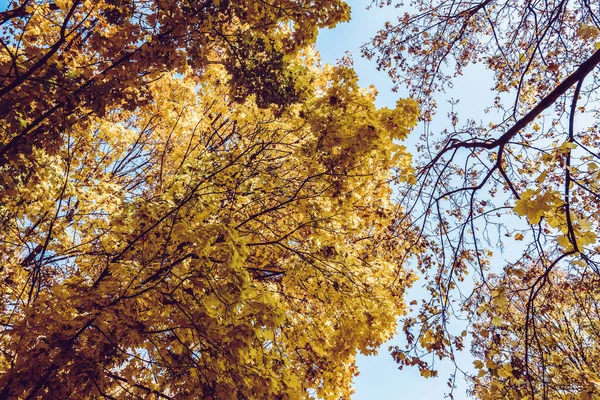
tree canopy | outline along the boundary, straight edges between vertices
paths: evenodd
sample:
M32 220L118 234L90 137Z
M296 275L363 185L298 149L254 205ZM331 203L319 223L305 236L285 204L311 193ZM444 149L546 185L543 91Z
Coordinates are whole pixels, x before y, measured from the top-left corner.
M401 365L418 364L426 376L435 374L429 355L453 358L454 351L463 348L464 337L470 332L477 373L466 377L472 384L472 394L483 399L588 398L598 395L598 357L591 353L598 343L596 285L600 263L597 236L600 215L598 109L600 19L596 3L587 1L455 1L411 1L412 10L385 25L363 49L365 55L376 60L380 69L386 70L399 87L406 84L422 108L421 118L427 127L435 117L439 96L475 63L488 69L493 75L494 101L469 115L459 115L451 108L443 132L426 129L421 141L416 184L403 188L403 201L428 244L430 257L421 257L420 269L427 278L431 298L416 317L405 320L404 329L411 346L395 349L395 357ZM467 330L458 334L447 326L453 315L467 320ZM492 256L504 248L511 252L504 259ZM392 1L373 1L374 6L388 7ZM466 274L474 274L474 280L466 280Z
M188 73L201 77L210 65L222 65L228 70L231 90L240 99L249 94L255 94L259 105L284 105L299 97L301 88L295 86L294 75L298 73L289 68L286 56L293 56L301 48L314 42L318 27L333 26L349 17L349 7L341 0L319 1L319 7L312 7L312 1L278 0L273 2L216 0L197 1L159 0L97 1L69 0L55 1L13 0L0 17L2 24L0 56L0 118L6 128L1 133L0 166L8 175L13 173L20 158L32 152L34 147L41 148L53 155L62 143L64 131L72 125L85 123L95 116L102 117L116 108L133 110L151 101L148 85L168 72Z
M600 21L596 4L587 0L436 0L411 2L412 9L385 25L362 51L399 86L407 85L414 100L400 99L393 109L375 107L376 89L360 87L349 57L334 66L322 65L313 47L318 30L348 20L350 8L341 0L98 0L15 0L0 15L0 399L69 398L243 399L350 398L357 351L369 355L394 334L400 317L407 344L390 349L399 366L417 365L423 377L436 376L435 358L453 358L469 343L475 360L471 371L464 371L474 397L484 399L592 399L600 396L598 321L600 132L597 90L600 83ZM431 130L441 94L476 64L492 71L494 100L473 117L450 111L442 131ZM430 294L414 315L406 316L405 291L420 276ZM415 165L402 142L420 119L424 125ZM392 0L374 0L371 6L390 7ZM461 318L467 325L457 331L450 325Z
M344 19L348 8L341 2L278 1L274 3L211 1L72 2L21 2L4 13L2 63L0 67L3 119L0 201L0 398L135 398L182 399L349 398L357 351L370 354L394 334L398 317L405 312L403 294L415 277L403 262L413 250L406 245L411 231L401 220L404 211L390 200L392 182L414 180L408 152L394 141L403 139L418 120L416 102L401 99L395 109L375 109L375 90L359 88L351 65L323 66L310 46L318 27Z

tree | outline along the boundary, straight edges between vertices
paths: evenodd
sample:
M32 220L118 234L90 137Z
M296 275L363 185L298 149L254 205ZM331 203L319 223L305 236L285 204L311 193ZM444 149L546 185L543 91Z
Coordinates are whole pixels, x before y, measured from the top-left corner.
M598 134L598 75L600 21L596 4L588 1L457 1L437 0L411 3L415 10L399 16L397 23L387 23L363 49L366 56L376 58L379 68L387 70L398 86L405 83L422 108L421 118L427 126L435 115L437 96L472 64L482 65L493 73L495 101L481 107L485 120L464 119L452 110L448 115L448 128L441 132L425 131L420 145L421 157L417 171L417 185L403 188L405 207L421 217L413 221L432 250L419 260L421 270L428 278L431 301L424 302L419 315L404 322L410 348L395 348L394 355L401 365L419 365L425 376L436 374L426 356L453 357L454 350L462 348L467 331L456 334L447 326L453 315L467 319L479 368L488 367L482 378L470 378L475 396L486 398L532 398L586 398L600 368L596 357L587 352L588 345L599 341L593 316L585 323L584 313L598 300L594 285L600 271L596 233L599 229L600 202L598 160L600 138ZM564 377L558 377L556 356L569 354L587 362L564 361ZM512 254L500 263L491 255L494 248L510 246ZM497 369L512 357L519 375ZM474 284L464 283L467 273L475 273ZM373 6L388 6L392 1L373 1ZM574 332L579 336L572 341L566 336ZM520 388L512 393L508 382Z
M390 183L413 179L409 154L393 140L404 138L417 121L417 106L413 101L401 100L395 110L374 108L374 91L360 89L350 65L321 66L310 47L285 60L303 94L288 107L259 107L260 95L232 96L228 67L213 63L198 74L186 69L169 73L143 86L146 100L127 107L116 101L106 105L106 112L92 114L63 127L53 152L46 146L33 146L29 154L20 156L19 170L29 174L8 176L10 195L2 205L3 221L0 243L2 297L0 315L0 398L283 398L349 398L357 351L370 354L394 333L398 316L404 312L403 293L414 277L401 261L411 256L405 239L412 233L401 220L404 211L390 201ZM138 90L138 76L130 90Z
M534 397L529 394L534 393L541 398L577 398L591 400L599 395L598 363L599 313L598 276L560 276L554 273L549 283L542 288L535 298L536 320L531 333L533 339L529 349L522 339L527 328L525 324L530 306L529 292L521 290L524 285L532 285L543 271L530 269L525 275L515 274L511 283L506 281L500 282L511 295L507 303L497 300L487 306L486 316L473 325L475 340L472 347L477 359L474 363L478 373L473 379L473 390L476 397L490 399L521 399ZM528 370L525 363L525 353L528 352Z
M301 48L314 42L318 28L334 25L349 18L349 7L340 0L322 0L316 8L312 2L301 0L278 0L273 2L216 0L197 1L163 0L92 1L84 0L11 0L6 11L0 13L0 22L3 26L0 36L0 118L4 128L0 136L0 186L10 186L3 176L19 175L26 179L25 171L19 169L21 158L30 156L34 148L40 148L53 155L63 143L64 133L71 125L89 123L95 117L103 117L115 108L133 110L151 101L148 85L170 71L186 72L201 77L211 64L223 64L230 72L230 85L239 99L254 92L258 104L283 106L298 99L293 73L288 69L287 56L292 56ZM260 85L254 85L260 75Z

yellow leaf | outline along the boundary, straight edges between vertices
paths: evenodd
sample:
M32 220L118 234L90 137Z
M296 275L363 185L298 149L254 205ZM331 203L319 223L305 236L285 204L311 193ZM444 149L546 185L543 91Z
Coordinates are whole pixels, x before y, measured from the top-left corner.
M569 239L568 236L564 235L562 235L557 238L559 245L566 249L570 249L572 247Z
M556 191L547 191L542 195L540 195L538 190L529 189L522 193L521 198L516 203L513 209L518 215L527 217L531 224L538 224L543 216L554 207L554 208L558 207L564 203L560 198L560 194Z
M577 33L577 35L581 38L585 40L594 39L599 35L600 31L599 29L593 26L587 24L581 23L580 24Z
M586 265L586 263L582 260L575 260L571 262L574 265L581 267L585 267Z
M545 170L536 178L536 182L540 184L544 182L547 176L547 170Z
M522 241L524 238L523 234L521 233L517 233L514 238L518 241Z
M578 246L584 246L592 244L596 242L596 235L594 232L590 231L585 231L585 232L578 234L576 237L577 242Z
M565 141L558 149L564 150L569 149L574 149L578 146L574 143L569 141Z

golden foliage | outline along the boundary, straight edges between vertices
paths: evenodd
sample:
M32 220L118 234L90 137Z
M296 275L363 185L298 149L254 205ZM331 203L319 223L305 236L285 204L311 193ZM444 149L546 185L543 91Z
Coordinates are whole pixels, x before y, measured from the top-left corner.
M242 97L255 93L259 106L284 105L301 96L300 87L296 88L294 78L297 73L290 68L286 57L295 55L300 48L314 43L318 27L332 26L349 18L349 7L340 0L322 0L317 7L311 1L277 0L266 3L254 0L221 0L191 1L169 0L73 0L49 1L20 0L10 2L11 9L3 13L2 44L0 48L0 118L5 129L0 132L0 167L4 171L0 184L5 184L4 177L15 174L28 179L19 166L21 157L29 157L34 148L40 148L50 155L56 154L64 139L66 130L73 125L92 127L92 118L105 116L117 108L131 111L154 101L149 85L164 74L174 72L192 74L201 79L210 65L223 65L231 74L227 76L232 94ZM238 94L240 87L248 89ZM272 50L265 51L267 43Z
M84 118L74 117L62 126L54 149L40 145L19 156L19 167L2 183L6 201L0 207L3 223L0 235L1 284L0 333L0 393L10 398L290 398L349 398L357 350L368 355L394 334L397 317L404 312L403 293L414 278L401 261L407 257L410 232L400 220L403 211L390 201L392 180L414 180L408 153L393 140L404 138L417 121L417 105L402 99L395 110L376 110L373 94L358 87L356 75L346 65L318 67L318 58L310 49L286 60L303 92L301 101L283 108L258 108L256 94L249 94L244 102L232 101L227 68L219 65L205 66L200 75L185 67L143 85L145 101L130 103L119 100L128 95L139 100L139 74L126 73L134 82L114 98ZM85 4L97 18L110 18L101 7ZM128 29L110 33L127 40Z

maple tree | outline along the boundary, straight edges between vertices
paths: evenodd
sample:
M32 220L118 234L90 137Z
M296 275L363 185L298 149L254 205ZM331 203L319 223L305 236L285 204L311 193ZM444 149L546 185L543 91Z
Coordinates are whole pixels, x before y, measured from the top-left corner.
M95 116L102 117L116 107L132 110L150 101L148 85L169 71L187 72L202 76L207 67L214 64L224 65L229 72L230 86L238 99L255 93L259 105L283 105L300 97L294 82L295 71L289 69L286 57L294 54L301 48L314 42L318 28L333 26L349 17L349 7L340 0L322 0L316 8L310 0L279 0L267 3L255 0L234 1L226 0L189 1L169 0L63 0L57 1L11 0L0 18L3 27L0 36L0 118L5 128L0 135L0 166L4 176L19 174L19 160L37 148L42 148L52 155L64 139L63 131L73 124L81 124Z
M510 279L500 282L505 289L504 293L495 293L496 300L487 306L486 317L474 324L475 339L472 344L473 352L477 359L474 363L477 373L474 379L473 390L477 397L494 399L517 398L532 398L531 392L541 398L576 398L591 400L598 397L598 387L600 383L597 366L598 352L599 313L598 278L596 274L571 276L554 274L549 279L549 283L540 289L532 303L529 298L529 291L522 291L523 285L533 285L544 271L539 268L530 268L525 274L518 273ZM528 310L532 307L536 309L535 322L529 329L526 325ZM522 339L528 329L533 340L528 346ZM502 297L510 293L508 298Z
M600 53L600 21L596 3L583 0L529 1L462 1L433 0L409 2L411 9L399 16L396 22L388 22L363 49L365 56L376 59L379 68L387 71L398 86L406 84L421 106L425 129L418 147L423 156L418 160L417 185L404 185L402 200L430 250L418 260L432 298L423 303L417 316L405 319L404 328L409 346L393 348L395 360L402 365L418 365L424 376L437 375L433 364L434 356L454 358L455 351L463 349L469 335L476 361L476 375L464 372L475 396L485 399L581 398L590 399L598 395L600 365L594 348L598 345L596 284L600 271L597 236L600 225L598 92ZM429 129L437 108L436 99L475 63L493 73L493 102L465 117L450 109L446 129L439 133ZM448 321L467 320L466 330L456 332ZM376 0L372 6L389 6L393 2ZM508 251L503 260L492 253Z
M2 15L10 27L3 31L2 73L2 170L0 213L0 399L17 398L191 398L349 398L357 350L368 355L394 334L398 316L404 313L403 295L415 276L403 263L417 248L408 245L412 230L402 221L403 209L390 200L391 183L414 180L410 154L393 140L402 140L417 121L417 103L401 99L395 109L375 109L375 90L360 88L350 65L322 66L310 44L317 27L341 19L347 11L343 3L278 1L270 5L260 2L75 2L22 2Z

